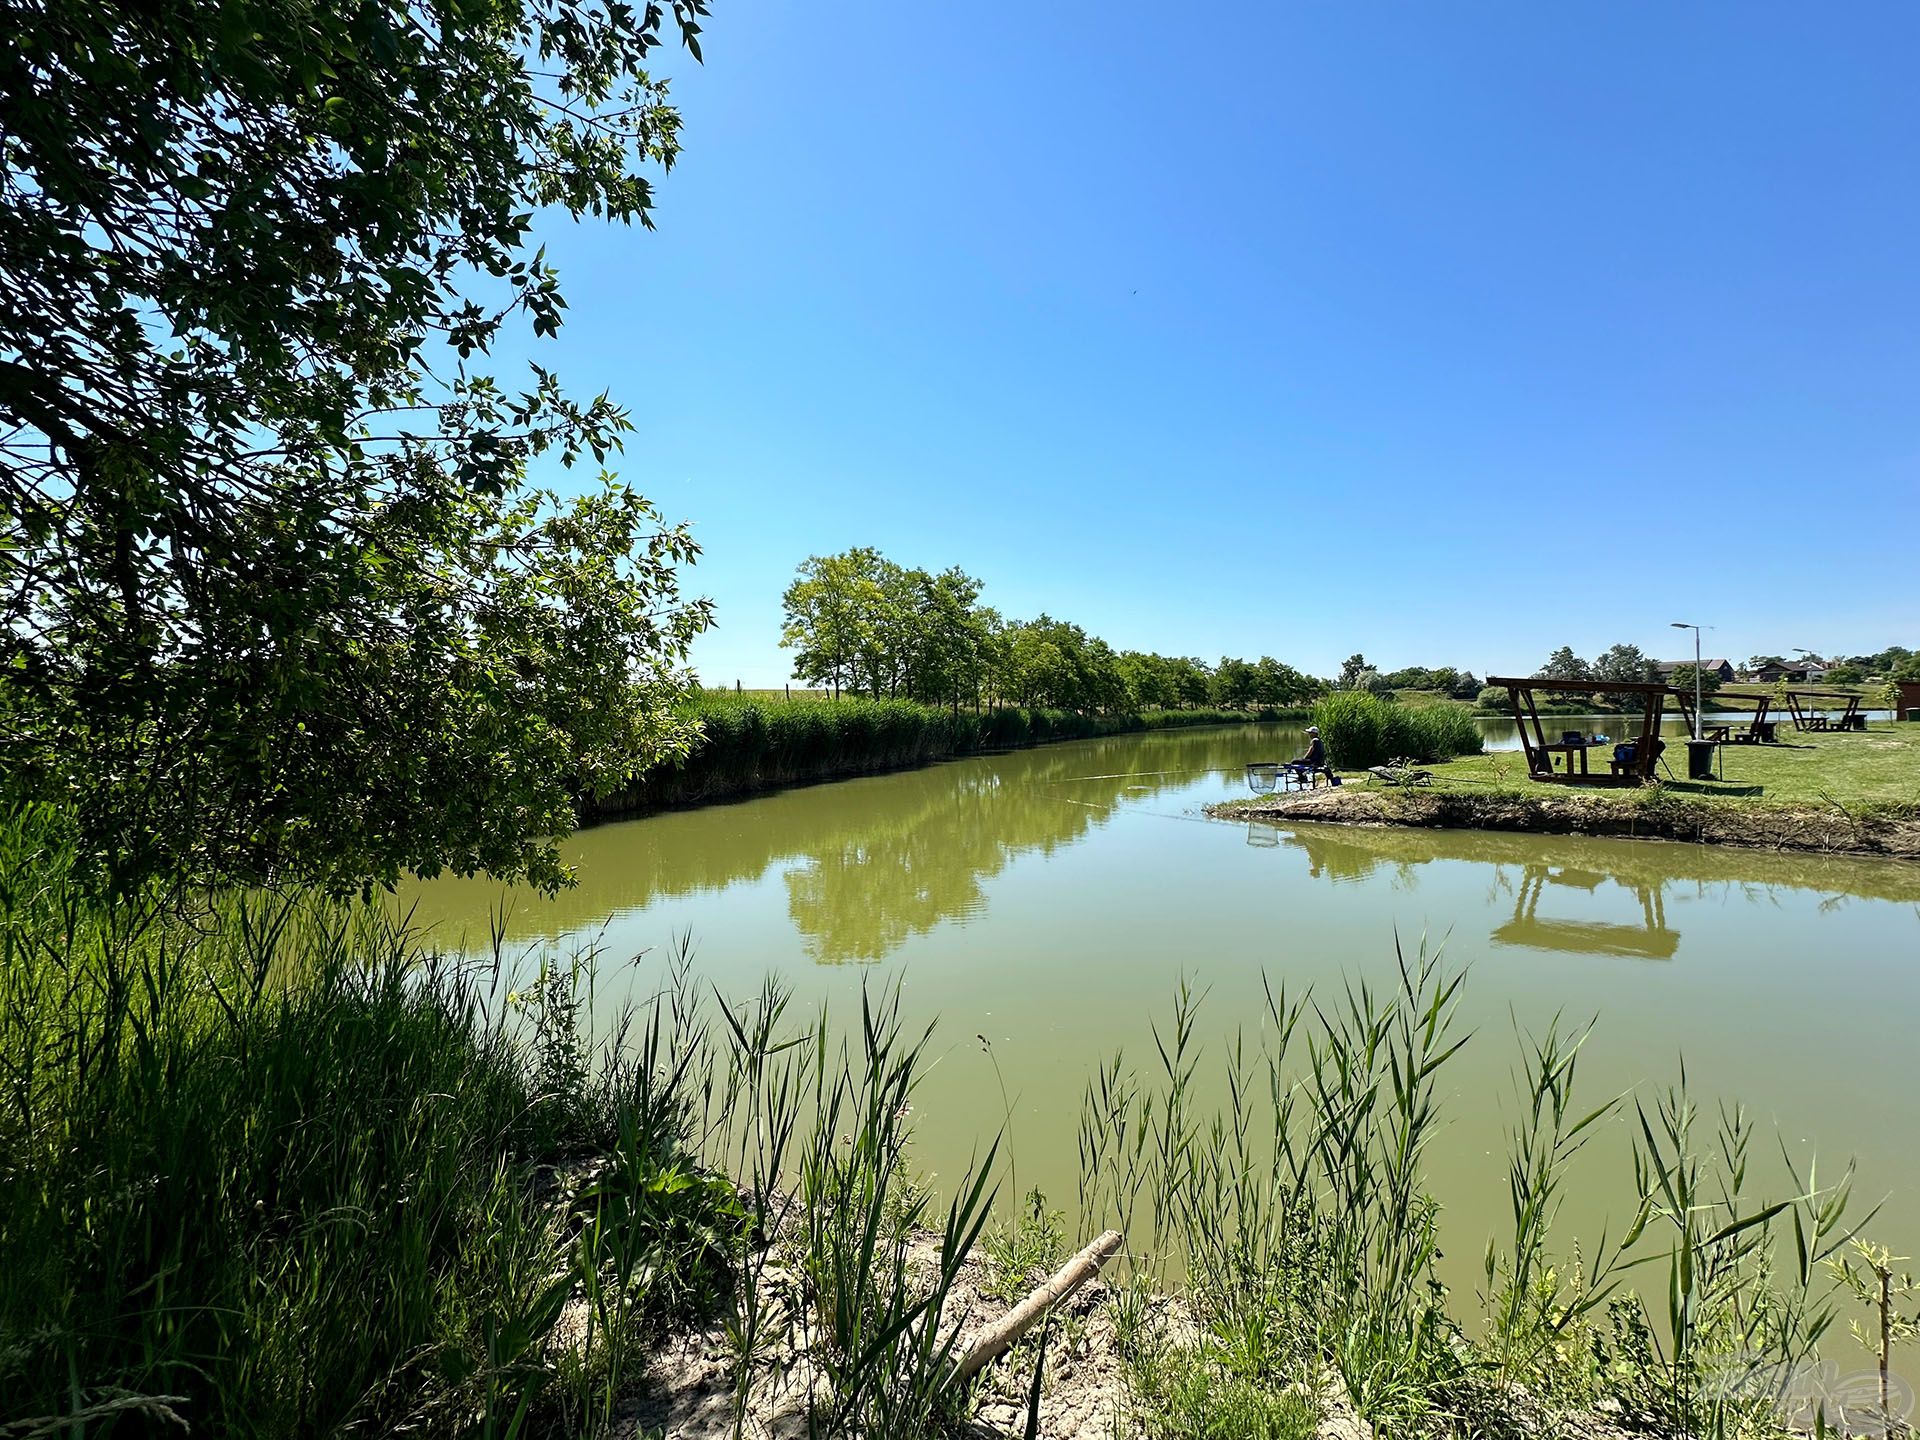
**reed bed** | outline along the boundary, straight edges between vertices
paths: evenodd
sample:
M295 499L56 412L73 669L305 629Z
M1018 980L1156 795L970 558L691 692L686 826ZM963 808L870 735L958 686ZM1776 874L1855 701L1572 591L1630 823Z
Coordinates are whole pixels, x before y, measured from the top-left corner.
M577 1027L583 967L539 971L509 1005L497 971L449 965L420 952L402 928L370 911L301 898L221 897L182 911L156 902L99 908L69 884L56 830L31 816L0 831L0 1432L160 1429L173 1420L204 1433L290 1437L361 1430L514 1435L534 1426L586 1431L609 1419L649 1335L723 1295L744 1213L729 1182L694 1159L691 1050L676 1051L659 1012L592 1054ZM579 1343L560 1343L561 1315L574 1307Z
M779 986L738 1007L702 1004L682 947L644 1004L594 1016L597 956L534 963L517 979L498 951L488 965L446 962L377 910L296 896L159 897L105 908L71 883L57 824L33 814L0 825L0 1436L166 1431L273 1437L352 1433L501 1436L630 1434L637 1377L665 1334L692 1324L725 1322L744 1395L797 1352L811 1358L805 1401L816 1436L931 1436L964 1411L947 1298L992 1206L991 1150L939 1211L907 1167L907 1123L929 1036L902 1030L896 992L863 998L858 1031L833 1040L824 1014L795 1023ZM805 1278L806 1303L771 1318L765 1274L774 1260ZM909 1244L935 1233L932 1283L909 1260Z
M1449 703L1415 707L1403 705L1362 692L1342 691L1324 697L1314 705L1313 715L1335 768L1361 769L1401 759L1429 762L1481 752L1484 740L1468 706Z
M1136 1406L1164 1434L1212 1434L1205 1417L1228 1404L1253 1417L1244 1434L1314 1435L1314 1418L1280 1408L1303 1393L1342 1396L1383 1433L1400 1436L1640 1432L1693 1439L1892 1433L1888 1413L1824 1396L1819 1345L1836 1320L1832 1267L1871 1216L1850 1215L1851 1169L1825 1184L1782 1152L1773 1195L1761 1193L1753 1123L1735 1106L1704 1117L1685 1082L1646 1098L1581 1103L1575 1081L1586 1032L1523 1037L1507 1163L1511 1226L1487 1241L1478 1321L1437 1276L1439 1202L1425 1184L1422 1160L1444 1127L1447 1064L1469 1040L1454 1020L1462 979L1422 945L1383 990L1357 982L1323 1001L1268 988L1265 1013L1214 1060L1225 1078L1225 1107L1197 1106L1199 1000L1182 985L1143 1071L1118 1056L1091 1081L1081 1105L1081 1207L1137 1236L1132 1299L1123 1299L1123 1345ZM1553 1232L1574 1160L1603 1121L1628 1125L1638 1206L1611 1232L1581 1243ZM1179 1333L1155 1326L1139 1296L1165 1289L1178 1293L1193 1324Z
M590 800L589 808L600 813L631 813L731 797L794 784L894 770L983 752L1153 729L1305 719L1307 711L1194 709L1112 714L1010 707L977 711L928 706L909 701L844 697L835 702L811 698L781 700L707 692L690 706L703 732L686 758L637 776L623 791Z

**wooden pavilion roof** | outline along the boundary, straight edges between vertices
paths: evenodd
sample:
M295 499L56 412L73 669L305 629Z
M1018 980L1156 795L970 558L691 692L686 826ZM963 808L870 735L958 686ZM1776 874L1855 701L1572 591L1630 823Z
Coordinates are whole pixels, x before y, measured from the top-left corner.
M1643 695L1670 694L1672 688L1663 682L1635 682L1548 677L1537 677L1518 678L1489 676L1487 685L1526 690L1552 690L1573 693L1627 693Z

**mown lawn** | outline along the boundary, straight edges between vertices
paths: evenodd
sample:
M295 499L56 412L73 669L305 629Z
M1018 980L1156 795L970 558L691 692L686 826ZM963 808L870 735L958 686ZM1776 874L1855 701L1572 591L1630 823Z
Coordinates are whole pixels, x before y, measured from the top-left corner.
M1799 733L1783 724L1778 745L1723 745L1719 758L1724 779L1696 782L1662 775L1668 789L1680 793L1798 807L1836 804L1850 811L1864 806L1876 809L1920 809L1920 724L1879 722L1865 732ZM1517 750L1464 757L1430 766L1436 788L1540 794L1551 788L1528 779L1524 755ZM1685 775L1685 748L1681 740L1669 739L1664 763L1677 778ZM1594 769L1605 770L1610 750L1603 746L1589 755Z

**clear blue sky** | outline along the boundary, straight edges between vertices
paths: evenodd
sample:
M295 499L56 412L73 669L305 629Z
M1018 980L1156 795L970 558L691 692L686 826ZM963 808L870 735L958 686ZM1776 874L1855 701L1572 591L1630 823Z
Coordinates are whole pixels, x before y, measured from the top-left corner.
M1377 663L1530 670L1561 642L1589 655L1617 639L1675 655L1691 648L1668 620L1714 621L1708 652L1920 646L1920 84L1920 7L1899 3L1236 3L1201 9L1063 0L1007 11L936 3L716 0L703 67L672 57L686 151L658 194L657 231L547 225L573 308L561 339L540 353L577 390L609 387L639 422L620 473L698 531L707 553L688 585L717 600L720 624L695 653L708 683L780 684L779 593L805 555L869 543L903 563L967 568L1003 614L1069 617L1122 648L1278 657L1323 675L1356 649Z

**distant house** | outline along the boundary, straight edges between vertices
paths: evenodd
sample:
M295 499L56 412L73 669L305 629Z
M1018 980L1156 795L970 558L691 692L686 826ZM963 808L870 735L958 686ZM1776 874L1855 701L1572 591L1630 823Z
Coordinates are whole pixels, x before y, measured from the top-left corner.
M1722 683L1732 682L1736 677L1736 672L1730 661L1724 658L1703 658L1700 663L1703 673L1716 675ZM1695 662L1689 660L1665 660L1653 662L1658 680L1664 682L1670 681L1675 671L1683 667L1691 667Z
M1751 679L1757 682L1771 684L1783 681L1790 683L1801 683L1818 680L1824 677L1827 668L1822 664L1816 663L1808 664L1771 662L1751 671Z

